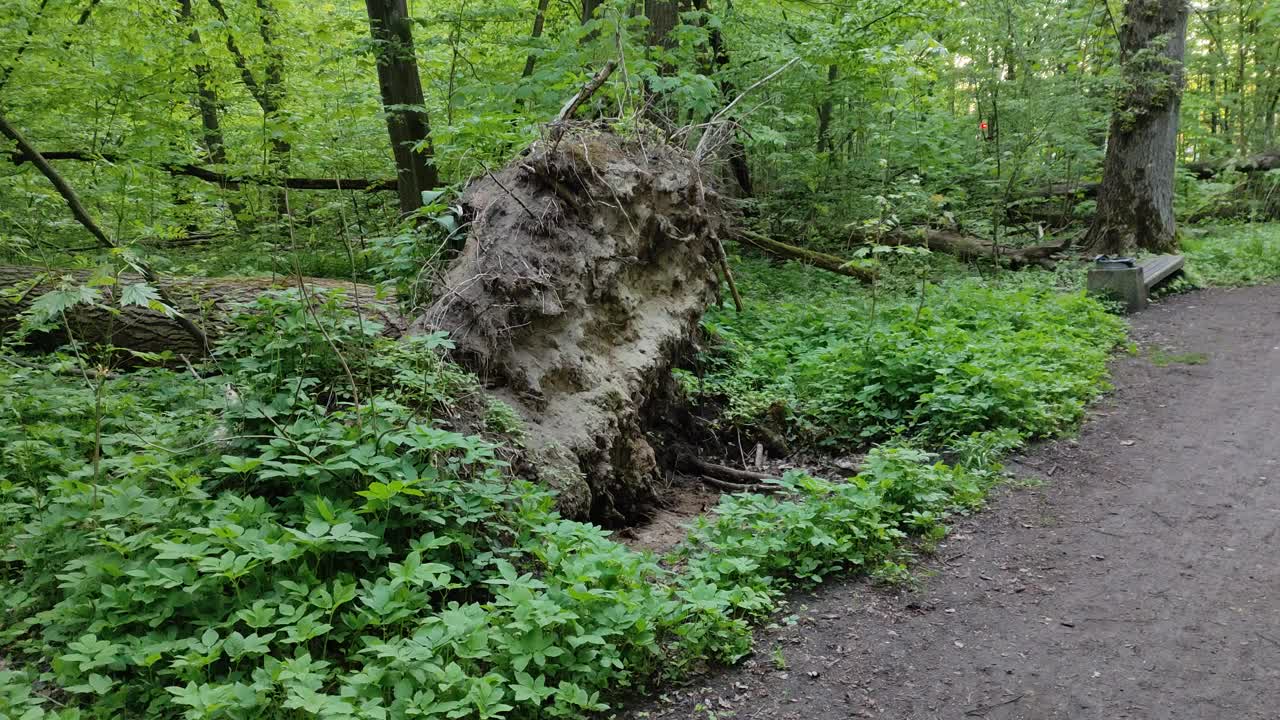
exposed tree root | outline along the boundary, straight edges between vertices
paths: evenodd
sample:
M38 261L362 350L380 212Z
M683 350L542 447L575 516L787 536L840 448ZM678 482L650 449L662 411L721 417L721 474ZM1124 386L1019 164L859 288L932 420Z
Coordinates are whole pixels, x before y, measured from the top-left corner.
M726 492L737 493L745 493L774 494L780 492L781 488L775 485L759 484L743 484L733 483L706 476L699 476L699 480L709 486Z
M527 425L527 462L529 474L558 490L558 507L566 516L591 519L609 527L624 526L652 512L659 504L660 467L647 432L671 420L671 367L693 347L702 315L716 295L716 238L727 218L718 195L706 188L698 166L688 155L654 137L624 138L594 127L565 120L553 125L548 136L505 168L473 182L461 199L471 223L465 248L437 291L434 305L413 324L413 332L449 331L457 347L455 358L479 374L496 396L517 410Z
M701 474L713 476L729 481L754 484L777 479L776 477L763 473L746 470L742 470L709 462L691 455L686 454L680 457L680 464L686 468L691 469Z

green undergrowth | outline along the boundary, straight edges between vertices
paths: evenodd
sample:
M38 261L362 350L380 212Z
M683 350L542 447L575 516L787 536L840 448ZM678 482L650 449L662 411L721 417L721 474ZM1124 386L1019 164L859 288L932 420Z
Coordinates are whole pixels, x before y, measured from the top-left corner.
M1273 282L1280 278L1280 223L1212 227L1186 234L1182 241L1182 251L1188 258L1187 269L1201 284L1216 286L1243 286Z
M904 538L942 538L947 514L975 507L995 478L991 460L1019 439L1016 433L984 433L965 438L956 466L899 443L874 450L861 474L847 483L787 474L777 494L728 497L666 562L618 544L601 528L559 517L550 493L512 476L501 439L512 417L475 400L476 381L440 358L448 339L436 334L408 344L384 341L370 322L356 322L333 303L314 315L288 293L262 300L200 374L157 369L109 372L68 356L48 356L32 367L5 366L0 374L0 664L0 717L39 718L577 718L602 710L618 693L686 675L709 662L733 662L751 650L751 625L771 614L784 593L834 574L863 569L891 579L904 573Z
M1078 422L1088 401L1104 388L1108 354L1124 338L1124 323L1080 291L1062 293L1056 275L1036 272L1004 273L997 279L954 276L940 283L871 290L815 270L791 265L780 268L747 261L739 271L747 308L740 314L726 308L710 313L704 323L716 345L704 359L701 377L685 376L687 390L704 402L725 408L721 421L746 429L784 417L783 429L803 444L848 447L906 437L938 447L977 432L1006 429L1027 437L1052 435Z

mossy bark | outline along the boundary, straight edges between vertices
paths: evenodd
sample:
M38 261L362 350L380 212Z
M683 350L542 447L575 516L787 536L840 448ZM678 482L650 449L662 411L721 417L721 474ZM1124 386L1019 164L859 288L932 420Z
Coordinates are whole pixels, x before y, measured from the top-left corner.
M1159 252L1171 252L1178 246L1173 208L1173 189L1179 116L1184 75L1183 62L1188 15L1187 0L1129 0L1121 33L1124 81L1111 121L1103 180L1098 201L1098 210L1085 244L1095 252L1117 256L1137 247Z

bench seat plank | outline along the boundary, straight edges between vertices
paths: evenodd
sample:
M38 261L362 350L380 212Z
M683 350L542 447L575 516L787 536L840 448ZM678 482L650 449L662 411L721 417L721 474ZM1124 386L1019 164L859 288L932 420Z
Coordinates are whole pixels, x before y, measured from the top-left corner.
M1163 255L1143 261L1139 266L1143 272L1143 283L1149 289L1181 270L1185 263L1185 258L1180 255Z

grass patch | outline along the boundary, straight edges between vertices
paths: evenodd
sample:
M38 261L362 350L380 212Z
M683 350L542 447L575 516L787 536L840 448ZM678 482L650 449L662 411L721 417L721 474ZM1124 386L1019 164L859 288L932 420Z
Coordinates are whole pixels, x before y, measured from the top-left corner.
M1167 367L1171 365L1201 365L1209 363L1209 355L1199 352L1177 353L1172 353L1164 349L1157 348L1151 351L1149 357L1152 363L1159 367Z
M1188 268L1202 284L1216 286L1241 286L1262 284L1280 279L1280 223L1210 227L1201 234L1188 234L1182 241L1183 253L1188 257Z

